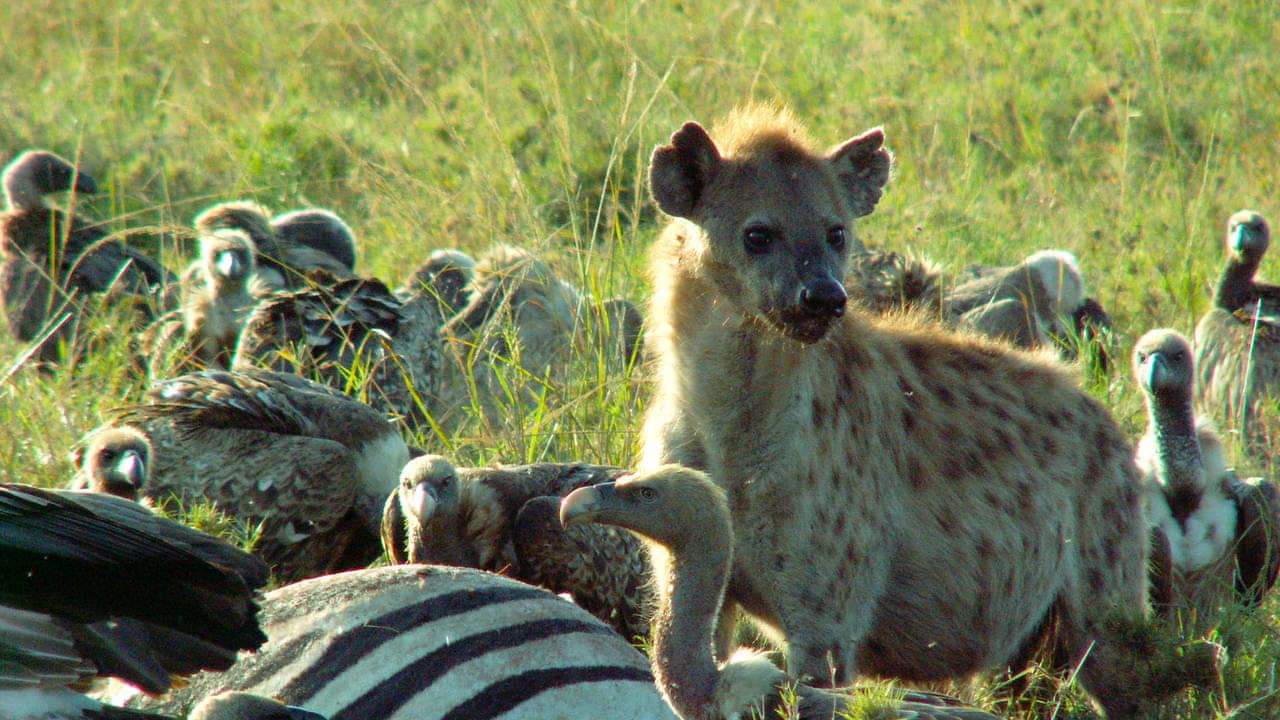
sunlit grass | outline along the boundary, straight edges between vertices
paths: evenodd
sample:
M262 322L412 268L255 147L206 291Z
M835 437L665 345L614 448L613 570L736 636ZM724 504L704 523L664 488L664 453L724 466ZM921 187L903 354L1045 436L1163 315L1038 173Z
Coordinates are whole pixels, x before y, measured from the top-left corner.
M867 245L924 252L955 270L969 263L1010 263L1048 246L1078 255L1091 288L1115 320L1117 348L1108 372L1089 372L1085 383L1136 437L1145 420L1128 371L1129 345L1150 327L1170 326L1189 334L1207 304L1226 217L1243 206L1277 215L1280 109L1280 16L1274 4L1258 0L1202 2L944 2L873 0L844 8L827 2L625 3L303 3L244 0L237 3L40 0L0 4L0 151L6 156L33 145L80 157L105 190L80 208L113 229L181 229L211 201L251 197L278 211L315 203L338 211L359 233L359 269L396 285L433 249L452 246L475 252L499 241L537 249L567 278L595 298L646 296L645 255L659 224L644 189L649 151L688 118L711 121L745 99L783 100L808 122L815 137L831 144L873 125L884 125L898 168L881 205L859 228ZM457 423L419 425L408 440L463 464L565 459L627 465L636 455L639 422L648 391L642 367L622 375L589 350L551 378L528 377L513 364L496 363L496 394L470 396ZM101 349L67 372L13 374L0 389L0 479L58 486L72 475L69 449L113 407L137 400L145 383L129 372L130 344L119 318L95 326ZM1170 717L1269 717L1278 714L1274 602L1258 613L1232 612L1217 630L1232 650L1223 692L1188 696ZM1069 683L1017 708L1017 718L1088 716L1080 689ZM178 272L194 251L189 239L153 236L136 241ZM1001 701L993 680L951 688L989 707ZM0 368L24 348L0 338ZM1271 470L1241 461L1242 474Z

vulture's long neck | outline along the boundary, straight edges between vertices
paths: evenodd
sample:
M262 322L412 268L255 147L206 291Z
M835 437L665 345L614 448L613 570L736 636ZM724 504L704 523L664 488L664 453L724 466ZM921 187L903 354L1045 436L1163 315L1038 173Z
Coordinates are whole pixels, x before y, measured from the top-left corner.
M1204 488L1204 468L1196 432L1190 392L1158 394L1150 399L1150 410L1151 422L1149 430L1155 442L1157 467L1164 482L1166 496L1170 498L1175 516L1184 515L1194 509ZM1183 513L1178 506L1189 504Z
M1229 311L1240 309L1252 304L1254 297L1254 278L1262 258L1232 258L1222 272L1215 290L1215 305Z
M729 575L732 556L732 541L727 532L716 538L712 530L701 538L696 552L672 552L668 566L668 592L661 596L653 628L653 667L658 684L681 716L695 720L714 717L714 700L719 671L712 651L716 624Z

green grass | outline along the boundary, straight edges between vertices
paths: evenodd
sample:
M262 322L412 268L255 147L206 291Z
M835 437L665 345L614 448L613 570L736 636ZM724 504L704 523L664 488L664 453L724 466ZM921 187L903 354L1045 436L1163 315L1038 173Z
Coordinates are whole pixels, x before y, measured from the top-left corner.
M694 3L350 2L335 7L285 0L228 3L37 0L0 4L0 151L7 155L33 145L76 156L107 188L81 208L115 228L183 227L211 201L248 196L279 210L315 203L335 209L358 230L362 271L396 283L433 248L455 246L474 251L500 241L541 249L567 277L601 296L645 297L644 255L660 226L643 187L649 151L688 118L710 121L747 99L784 101L831 145L872 125L884 125L898 168L884 200L859 230L868 245L922 251L956 269L968 263L1008 263L1046 246L1077 252L1092 288L1116 319L1120 349L1111 374L1089 385L1136 436L1143 412L1127 371L1128 347L1147 328L1169 325L1188 333L1207 304L1226 217L1241 206L1276 215L1280 158L1280 10L1260 0L1205 2L944 2L905 0ZM512 407L500 424L476 420L444 438L429 431L416 439L465 463L569 458L626 464L633 456L645 393L586 357L534 404ZM106 348L71 373L13 375L0 389L0 479L53 485L70 477L69 448L108 408L135 399L142 385L126 371L127 342L107 335ZM1260 614L1235 615L1223 632L1235 643L1223 693L1190 694L1173 714L1182 717L1268 717L1277 714L1275 603ZM1078 690L1070 688L1019 717L1088 715ZM153 249L175 269L193 252L189 242ZM992 703L992 682L980 680L962 692ZM23 349L0 338L1 372Z

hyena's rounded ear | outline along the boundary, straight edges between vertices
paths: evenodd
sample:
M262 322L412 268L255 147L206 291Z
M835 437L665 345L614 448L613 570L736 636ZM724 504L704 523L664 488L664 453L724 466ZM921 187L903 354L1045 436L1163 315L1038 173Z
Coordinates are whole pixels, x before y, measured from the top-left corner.
M689 122L671 136L669 144L657 147L652 154L650 173L650 185L653 196L659 208L666 214L677 217L690 218L721 161L718 149L706 130L696 122Z
M889 179L893 156L884 146L884 129L877 127L846 141L828 154L827 159L832 165L840 182L847 203L856 217L870 215L883 194L883 188Z

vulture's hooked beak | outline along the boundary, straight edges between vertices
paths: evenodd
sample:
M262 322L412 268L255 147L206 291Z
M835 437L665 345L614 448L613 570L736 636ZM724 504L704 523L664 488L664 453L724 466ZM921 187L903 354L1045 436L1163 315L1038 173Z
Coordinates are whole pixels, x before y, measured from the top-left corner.
M81 194L96 194L98 191L98 187L94 178L86 173L81 172L76 175L74 187L75 192Z
M567 527L574 523L588 523L594 521L603 511L608 503L614 498L616 491L615 482L606 482L591 486L579 488L571 493L562 500L559 513L562 526Z
M135 450L126 450L115 465L115 470L135 488L140 488L144 482L145 474L145 464L140 455Z
M1168 372L1163 357L1160 353L1156 352L1149 355L1147 360L1148 364L1146 378L1146 384L1148 389L1154 392L1160 386Z
M1240 253L1244 251L1251 237L1251 232L1248 225L1244 223L1240 223L1236 227L1232 237L1232 246L1235 252Z
M239 278L242 273L242 269L241 262L234 252L226 252L221 254L216 263L216 268L219 274L226 278L233 279Z
M434 490L429 483L424 481L415 485L409 494L405 509L419 524L425 524L432 516L439 500Z

